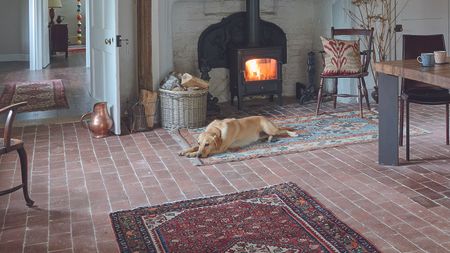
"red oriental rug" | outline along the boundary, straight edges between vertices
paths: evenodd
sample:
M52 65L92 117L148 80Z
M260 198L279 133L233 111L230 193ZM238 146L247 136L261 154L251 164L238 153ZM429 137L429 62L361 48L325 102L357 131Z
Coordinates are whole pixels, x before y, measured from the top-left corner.
M68 49L68 52L71 53L85 53L86 51L86 45L70 45Z
M25 106L18 109L19 112L43 111L62 108L69 108L66 96L63 82L59 79L55 80L49 80L26 82L18 82L6 84L0 99L0 109L11 104L27 101L29 103Z
M110 214L112 223L121 252L219 252L235 253L254 252L327 252L379 252L370 242L338 219L316 200L292 182L266 188L222 196L180 202L151 207L141 208L130 211L122 211Z

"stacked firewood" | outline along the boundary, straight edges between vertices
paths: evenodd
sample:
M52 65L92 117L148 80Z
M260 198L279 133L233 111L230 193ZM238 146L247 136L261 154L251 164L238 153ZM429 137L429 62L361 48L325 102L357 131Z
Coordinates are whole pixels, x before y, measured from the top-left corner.
M188 73L180 74L182 73L172 72L162 81L161 85L161 89L173 91L190 91L204 89L208 89L209 87L209 83L199 78L195 77Z

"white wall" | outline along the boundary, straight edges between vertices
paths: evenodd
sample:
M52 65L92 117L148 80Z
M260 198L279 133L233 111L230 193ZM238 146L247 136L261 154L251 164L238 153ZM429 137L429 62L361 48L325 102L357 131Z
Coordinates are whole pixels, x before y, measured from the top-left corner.
M28 22L28 0L0 0L0 32L1 36L0 45L0 61L28 61L29 47Z

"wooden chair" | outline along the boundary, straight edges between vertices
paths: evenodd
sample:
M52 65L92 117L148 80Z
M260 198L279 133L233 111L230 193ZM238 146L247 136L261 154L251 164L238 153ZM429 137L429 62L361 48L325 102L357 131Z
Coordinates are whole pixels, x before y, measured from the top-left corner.
M410 161L410 103L429 105L446 105L446 112L445 116L446 124L446 144L449 145L449 112L450 94L448 89L443 88L412 80L404 79L402 81L400 107L400 146L403 146L403 132L405 113L405 106L406 108L406 160ZM403 59L415 59L422 53L438 51L445 51L446 49L444 35L440 34L441 35L403 35Z
M368 30L366 29L336 29L332 26L331 33L333 39L337 36L356 36L363 39L368 42L368 49L361 52L362 62L362 66L361 73L356 74L352 75L344 75L330 76L321 74L321 79L318 94L318 100L317 104L316 115L318 115L324 95L323 93L324 79L334 79L335 92L334 94L330 94L333 98L334 103L333 104L334 109L336 109L337 101L337 97L359 97L360 115L363 118L363 104L362 99L365 98L368 110L371 110L369 99L369 96L364 78L369 75L368 70L371 60L373 45L373 29ZM345 78L358 79L358 95L344 94L338 94L338 82L339 78ZM322 52L323 63L325 66L324 53L326 52Z
M0 114L7 113L8 112L4 129L3 138L0 138L0 155L8 153L17 150L20 159L21 169L22 184L14 187L8 190L0 191L0 196L2 196L16 191L22 188L27 207L33 207L34 201L30 199L28 192L28 164L27 155L24 146L24 142L21 140L11 138L13 124L18 108L27 104L27 102L22 102L15 104L0 109Z

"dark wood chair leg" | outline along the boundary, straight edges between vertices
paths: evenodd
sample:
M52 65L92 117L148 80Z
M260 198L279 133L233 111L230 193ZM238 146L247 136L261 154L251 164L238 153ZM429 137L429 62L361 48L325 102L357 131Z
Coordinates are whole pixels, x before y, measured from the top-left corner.
M403 146L403 142L404 134L403 136L404 120L404 112L405 108L404 101L401 97L400 102L400 119L399 136L399 145L402 146Z
M337 107L337 97L339 93L338 92L338 78L335 78L334 80L335 92L335 96L333 96L333 108L336 109Z
M450 132L449 134L450 130L450 121L449 117L450 111L450 104L446 104L446 145L450 145L450 136L449 138Z
M22 185L24 197L26 201L26 205L29 207L33 207L34 201L29 197L28 188L28 164L27 155L25 150L23 147L17 150L20 160L21 167Z
M317 101L316 116L320 115L319 114L319 112L322 100L323 88L324 82L324 78L321 78L318 94Z
M408 100L405 101L406 113L406 131L405 129L406 135L406 160L409 161L410 161L410 105Z
M362 118L364 117L363 110L363 105L362 98L363 100L362 89L362 84L361 79L359 79L358 86L358 97L360 109L360 117Z
M362 82L363 89L364 91L364 95L365 97L368 110L370 111L371 109L369 98L369 94L367 88L366 83L364 78L361 78Z

